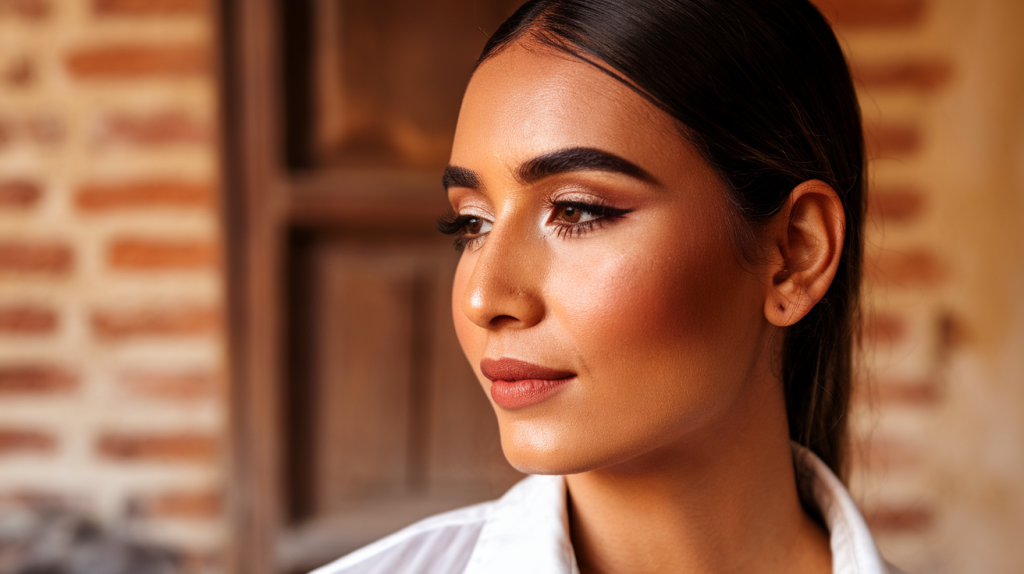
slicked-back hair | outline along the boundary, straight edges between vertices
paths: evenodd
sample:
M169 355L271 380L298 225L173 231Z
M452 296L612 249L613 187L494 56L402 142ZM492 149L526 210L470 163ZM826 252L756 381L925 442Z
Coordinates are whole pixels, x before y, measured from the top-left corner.
M835 188L845 210L845 237L838 272L824 297L803 319L786 329L780 366L791 439L811 449L840 476L845 476L848 410L852 384L853 354L859 331L858 305L862 263L862 222L866 198L864 147L860 111L847 63L829 23L808 0L529 0L496 31L485 47L478 65L517 41L537 41L597 66L679 121L681 137L687 137L728 186L737 214L737 235L741 243L753 241L756 227L778 213L797 184L817 178Z

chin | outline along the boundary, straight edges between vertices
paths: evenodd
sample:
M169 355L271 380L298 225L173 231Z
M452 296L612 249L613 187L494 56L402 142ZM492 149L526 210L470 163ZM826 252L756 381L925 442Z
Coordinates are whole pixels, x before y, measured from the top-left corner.
M510 465L522 473L542 475L572 475L600 469L628 459L628 452L636 452L638 445L625 446L612 444L596 435L576 428L562 428L558 425L547 424L536 421L510 421L499 415L499 426L503 452Z

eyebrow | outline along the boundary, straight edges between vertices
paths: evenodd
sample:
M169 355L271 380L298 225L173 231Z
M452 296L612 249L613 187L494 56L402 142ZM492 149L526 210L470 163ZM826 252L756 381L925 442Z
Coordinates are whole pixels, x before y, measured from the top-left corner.
M576 147L559 150L536 157L525 162L516 169L515 176L520 183L527 184L534 183L548 177L564 173L578 171L599 171L622 174L647 183L656 183L655 178L642 168L619 156L596 148ZM479 176L473 171L459 166L447 166L442 179L442 183L446 190L452 187L479 188Z
M452 187L459 187L471 189L479 189L479 179L476 172L466 168L455 166L447 166L442 177L442 184L446 191Z

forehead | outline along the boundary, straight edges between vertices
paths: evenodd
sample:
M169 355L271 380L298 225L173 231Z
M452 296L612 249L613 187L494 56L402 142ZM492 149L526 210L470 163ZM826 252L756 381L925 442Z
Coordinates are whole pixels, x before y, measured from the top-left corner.
M503 163L521 162L543 153L570 147L586 146L612 151L629 159L669 157L684 145L676 121L625 85L593 65L566 54L544 46L516 43L485 62L478 68L468 86L460 113L453 149L452 164L469 166L470 160L501 159Z

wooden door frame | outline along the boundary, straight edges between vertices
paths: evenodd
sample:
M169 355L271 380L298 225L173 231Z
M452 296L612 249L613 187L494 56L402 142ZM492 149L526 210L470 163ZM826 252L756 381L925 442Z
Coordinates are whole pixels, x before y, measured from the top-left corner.
M230 377L228 451L229 465L228 499L230 536L228 571L240 574L276 574L274 551L282 516L281 451L280 374L282 370L279 335L283 321L281 303L282 226L285 220L284 181L277 83L278 51L276 2L272 0L218 0L219 13L223 181L223 219L226 243L226 308L228 317Z
M282 67L283 55L278 8L280 0L216 0L220 45L219 73L220 79L221 152L223 171L222 219L225 231L226 307L228 317L230 378L228 446L229 572L241 574L277 574L275 552L285 520L285 486L281 478L285 454L282 384L285 376L285 277L289 229L335 227L383 216L409 230L432 231L437 216L447 206L437 172L412 170L289 171L286 161Z

